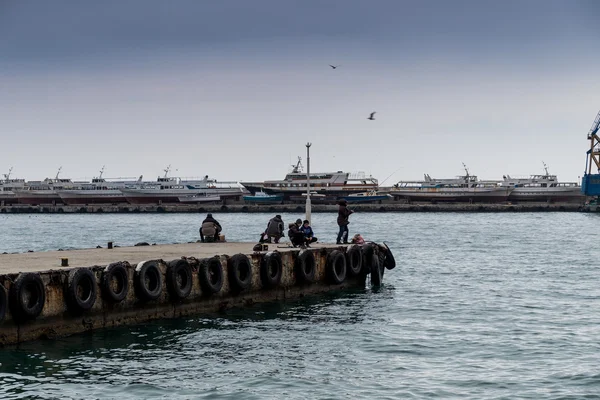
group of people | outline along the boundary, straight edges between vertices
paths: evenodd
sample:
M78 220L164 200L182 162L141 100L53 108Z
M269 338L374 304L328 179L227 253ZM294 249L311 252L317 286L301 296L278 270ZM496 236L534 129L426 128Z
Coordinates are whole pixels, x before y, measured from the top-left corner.
M298 219L295 222L288 225L288 236L293 246L307 246L317 241L309 221ZM280 215L277 215L268 222L265 232L261 233L260 243L278 243L281 238L285 236L284 231L284 223ZM340 199L339 203L337 222L339 230L335 244L348 244L348 234L349 216L354 212L347 208L347 202ZM200 234L201 242L213 242L218 241L222 228L218 221L213 218L212 214L207 214L206 218L202 223L200 230ZM352 239L352 243L362 244L365 240L357 233Z
M310 221L298 219L295 222L288 225L288 236L293 246L307 246L317 241L311 226L310 225ZM260 243L269 242L279 243L280 239L285 236L284 231L284 224L281 215L277 215L269 221L265 231L261 234Z

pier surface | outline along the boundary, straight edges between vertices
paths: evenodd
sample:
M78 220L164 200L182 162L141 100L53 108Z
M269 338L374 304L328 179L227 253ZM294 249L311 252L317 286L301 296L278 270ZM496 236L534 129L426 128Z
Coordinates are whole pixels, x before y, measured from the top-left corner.
M13 254L0 254L0 274L7 274L23 272L37 272L78 267L104 266L114 262L126 261L133 265L143 261L158 259L171 260L183 257L208 258L217 255L249 254L253 253L253 243L223 242L211 243L160 244L158 245L108 248L59 251L36 252ZM292 247L286 243L267 243L269 252L275 250L282 253L301 249ZM337 248L341 245L315 243L310 245L310 249ZM61 267L61 258L68 258L68 267Z

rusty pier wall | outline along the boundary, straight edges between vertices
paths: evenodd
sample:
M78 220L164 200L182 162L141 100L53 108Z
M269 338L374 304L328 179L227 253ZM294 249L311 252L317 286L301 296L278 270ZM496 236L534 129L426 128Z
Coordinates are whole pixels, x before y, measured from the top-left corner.
M0 276L0 283L5 289L5 306L4 317L0 316L0 345L9 345L42 338L54 338L96 329L135 324L162 318L175 318L194 314L211 313L234 307L244 307L255 303L286 300L353 286L364 287L366 278L364 274L347 274L341 283L332 283L327 268L332 252L347 253L346 247L331 246L305 250L293 249L274 251L281 257L281 280L274 285L265 284L261 269L267 255L272 255L273 251L247 252L246 256L251 264L251 284L245 289L234 288L231 281L232 255L219 255L210 257L218 260L222 269L222 286L217 293L210 293L201 286L202 263L207 260L182 254L180 258L163 260L154 257L150 262L157 266L161 276L160 295L153 301L141 297L138 288L138 269L147 262L130 263L126 261L119 262L125 269L129 288L123 300L116 302L106 295L103 278L107 268L107 264L76 268L89 270L93 273L96 296L92 306L87 310L75 309L69 302L69 283L75 269L70 267L34 272L7 273ZM15 284L22 274L37 274L43 283L45 299L41 313L33 318L23 318L15 314L15 307L9 303L15 301ZM191 290L185 298L176 297L170 289L168 275L170 266L182 259L191 269ZM298 258L302 252L311 252L315 261L314 281L301 283L298 277ZM24 289L18 296L33 296L28 301L33 304L37 296ZM173 257L168 252L165 257Z

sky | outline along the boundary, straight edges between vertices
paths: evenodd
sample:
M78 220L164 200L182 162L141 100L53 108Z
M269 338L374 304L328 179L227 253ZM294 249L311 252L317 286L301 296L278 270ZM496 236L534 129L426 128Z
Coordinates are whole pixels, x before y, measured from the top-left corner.
M600 107L600 53L596 50L600 35L600 3L593 1L533 1L267 0L242 1L142 0L66 1L0 0L0 174L13 168L13 176L28 179L51 177L62 167L61 177L91 179L105 165L105 177L158 177L169 164L174 176L193 177L208 175L221 181L282 179L300 155L305 165L306 143L311 142L311 171L364 171L388 186L400 180L421 179L424 173L441 179L463 174L463 162L474 175L487 179L543 173L543 161L561 181L576 181L585 169L586 136ZM375 121L366 119L375 110Z

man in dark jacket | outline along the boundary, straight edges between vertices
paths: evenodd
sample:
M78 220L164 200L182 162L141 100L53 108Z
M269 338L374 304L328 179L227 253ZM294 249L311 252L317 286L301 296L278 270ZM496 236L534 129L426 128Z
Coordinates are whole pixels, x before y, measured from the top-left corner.
M338 203L339 205L337 221L339 228L339 232L337 237L336 244L341 244L342 239L343 237L343 243L346 244L348 243L348 236L349 232L348 227L349 221L349 217L354 211L347 209L347 202L344 200L340 200Z
M280 238L284 236L284 224L282 220L281 215L277 215L269 221L267 227L265 231L269 238L269 243L271 240L271 238L274 238L275 243L279 243Z
M302 220L298 219L295 224L294 222L289 224L288 236L291 242L294 247L299 246L305 246L306 242L304 234L300 229L300 225L302 224Z
M213 218L212 214L209 213L202 223L200 230L200 234L201 242L213 242L218 241L219 237L219 233L221 232L222 228L220 224L217 220Z

